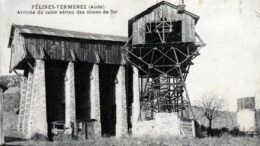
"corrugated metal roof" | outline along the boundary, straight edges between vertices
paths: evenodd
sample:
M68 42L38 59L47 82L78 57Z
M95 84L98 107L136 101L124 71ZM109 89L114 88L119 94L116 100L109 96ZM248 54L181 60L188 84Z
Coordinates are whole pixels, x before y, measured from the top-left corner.
M24 25L17 25L13 24L11 29L16 28L21 32L19 33L32 34L37 34L42 35L55 36L71 38L85 39L92 40L113 41L121 42L125 42L127 41L127 37L111 35L99 34L82 32L65 30L59 29L42 27L38 26Z

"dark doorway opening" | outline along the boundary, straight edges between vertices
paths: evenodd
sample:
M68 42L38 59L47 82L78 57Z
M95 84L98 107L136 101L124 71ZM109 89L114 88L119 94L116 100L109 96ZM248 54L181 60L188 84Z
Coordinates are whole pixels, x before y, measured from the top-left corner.
M45 79L46 89L47 109L47 114L48 132L48 136L51 140L52 138L51 127L51 123L55 121L65 121L65 84L64 82L67 65L67 63L63 62L53 62L55 61L50 62L46 61L45 64Z
M131 121L132 112L133 96L133 70L131 65L127 65L126 68L126 82L127 80L126 84L127 100L127 117L128 129L131 129L132 127L132 119Z
M90 74L92 69L92 65L91 64L83 63L79 63L79 62L75 64L75 85L76 103L76 117L77 121L87 121L89 118L90 120Z
M100 65L99 74L100 72L100 96L101 120L101 127L102 135L105 136L115 136L116 120L116 113L115 94L115 83L117 72L119 67L115 65Z

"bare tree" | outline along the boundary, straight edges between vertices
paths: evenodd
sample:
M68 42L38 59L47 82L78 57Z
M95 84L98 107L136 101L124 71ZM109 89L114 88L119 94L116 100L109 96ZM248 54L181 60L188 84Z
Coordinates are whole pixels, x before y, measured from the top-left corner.
M204 117L208 120L209 124L209 130L213 129L212 128L212 123L216 118L221 116L221 111L224 107L224 103L223 99L218 97L214 95L205 95L198 101L197 106L200 108L198 108L202 113L202 117Z

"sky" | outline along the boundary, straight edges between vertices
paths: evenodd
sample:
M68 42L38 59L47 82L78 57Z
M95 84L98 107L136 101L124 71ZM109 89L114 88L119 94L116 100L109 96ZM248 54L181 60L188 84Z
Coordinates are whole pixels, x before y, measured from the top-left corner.
M221 97L225 99L228 110L236 111L236 99L243 97L256 96L257 106L260 109L260 17L257 17L256 11L260 12L260 0L185 0L186 9L201 17L196 26L196 31L201 37L207 45L200 52L201 55L194 60L194 64L191 68L186 82L188 90L192 103L194 103L206 94L213 94ZM26 24L63 29L94 33L110 34L117 35L127 36L128 26L127 27L128 20L134 16L160 0L43 0L1 0L0 7L1 24L0 35L0 75L8 74L8 70L10 61L10 48L7 48L11 25L13 23L22 25ZM118 11L117 14L101 15L17 15L17 10L29 10L34 4L69 4L104 5L107 10L113 9ZM174 4L178 4L178 0L167 0Z

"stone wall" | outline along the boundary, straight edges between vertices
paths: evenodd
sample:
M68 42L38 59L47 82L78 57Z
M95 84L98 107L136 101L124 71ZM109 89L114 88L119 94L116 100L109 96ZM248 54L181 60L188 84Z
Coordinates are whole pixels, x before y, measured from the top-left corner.
M90 110L90 118L95 120L94 125L94 132L95 138L100 137L101 137L101 125L100 108L100 88L99 81L100 83L99 76L99 66L98 64L94 64L92 68L90 79L90 99L91 103Z
M0 89L0 144L1 146L4 142L4 138L3 123L3 117L4 119L3 114L3 90L1 86Z
M71 128L71 123L76 123L76 105L75 101L76 97L75 92L75 82L74 63L70 61L67 67L66 74L64 81L65 79L65 127L67 128Z
M17 130L19 131L23 131L24 127L23 128L24 124L24 121L25 107L26 109L25 104L26 100L27 86L27 77L22 77L20 84L20 103L19 112L18 125Z
M139 119L140 113L140 96L139 81L139 73L137 68L135 67L133 67L133 97L132 112L132 125L134 126L136 122L137 122L141 119Z
M125 73L125 66L120 66L117 75L116 91L116 137L122 137L127 135L128 133L127 115L127 111L126 94L126 85L125 78L126 80Z
M256 129L256 114L255 110L247 109L242 109L244 110L239 110L237 113L237 123L240 131L255 131Z
M47 119L46 100L46 96L45 77L45 64L43 60L36 60L35 63L34 75L33 80L33 86L31 104L29 119L28 131L28 137L30 137L37 133L43 135L47 136Z
M128 111L127 102L126 71L125 66L82 63L39 60L35 60L33 71L29 72L24 76L25 79L22 85L21 92L22 98L20 107L24 107L24 111L19 113L20 118L18 126L21 131L25 134L25 138L31 138L36 133L51 137L52 122L57 121L65 121L65 127L70 129L72 123L93 121L94 137L101 137L102 134L111 136L115 135L118 137L126 136L128 133L128 124L127 109Z
M165 136L180 136L180 128L179 123L180 119L179 119L177 114L175 113L157 113L155 114L155 118L154 120L144 121L140 121L135 124L136 125L132 127L132 132L133 136L143 136L147 135L156 137L164 135Z
M257 109L256 112L256 125L257 131L259 131L260 133L260 109Z

